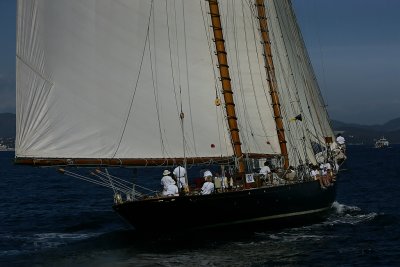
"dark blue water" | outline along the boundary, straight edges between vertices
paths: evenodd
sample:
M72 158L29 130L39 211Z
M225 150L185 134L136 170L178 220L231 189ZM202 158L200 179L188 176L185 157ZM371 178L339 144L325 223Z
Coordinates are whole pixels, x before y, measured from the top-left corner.
M113 195L110 189L103 188L59 174L53 169L43 169L21 166L14 166L12 162L13 153L0 151L0 266L400 266L400 146L379 150L365 146L349 146L348 151L349 159L338 180L338 196L330 217L326 222L297 228L251 233L215 233L209 236L173 239L149 238L139 236L111 210ZM159 177L147 170L139 171L138 175L150 183L159 184ZM162 221L169 218L160 218L160 228Z

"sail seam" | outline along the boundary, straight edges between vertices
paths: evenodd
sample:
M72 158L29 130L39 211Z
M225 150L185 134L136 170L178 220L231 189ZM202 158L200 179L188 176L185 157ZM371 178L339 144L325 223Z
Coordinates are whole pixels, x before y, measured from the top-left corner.
M20 56L18 54L16 55L17 59L18 59L25 65L30 69L44 80L51 84L53 86L54 86L54 82L50 81L50 79L46 78L44 74L43 74L30 64L26 61Z

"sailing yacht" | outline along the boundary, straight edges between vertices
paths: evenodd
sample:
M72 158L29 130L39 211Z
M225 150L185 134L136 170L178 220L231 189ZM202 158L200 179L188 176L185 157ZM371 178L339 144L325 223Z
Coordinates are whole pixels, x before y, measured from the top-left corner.
M27 1L19 0L17 24L17 114L16 163L37 166L53 166L66 175L111 188L114 196L114 210L139 231L160 231L159 218L167 218L162 228L169 231L235 226L263 227L284 222L293 223L322 219L330 210L336 195L337 149L331 124L290 0L206 0L159 0L114 1L110 0L39 0ZM194 167L217 169L221 176L229 178L229 185L208 195L200 194L189 171L185 178L189 186L187 192L181 189L179 196L162 196L159 190L114 175L111 167L130 168L148 168L171 169L179 164L189 170ZM310 174L313 168L331 163L329 186L321 186L321 181ZM275 180L262 177L257 170L263 162L268 162ZM87 168L88 173L78 173Z

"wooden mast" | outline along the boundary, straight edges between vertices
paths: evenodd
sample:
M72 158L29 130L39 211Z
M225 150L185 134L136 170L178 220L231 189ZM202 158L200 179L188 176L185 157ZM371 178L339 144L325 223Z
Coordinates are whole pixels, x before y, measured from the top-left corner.
M241 149L241 143L238 128L232 89L228 63L227 60L227 54L225 48L225 41L223 35L222 26L220 16L218 0L207 0L209 4L211 18L217 57L218 57L218 61L220 74L220 78L222 85L223 92L228 122L231 138L231 142L233 143L234 153L238 161L239 174L242 175L245 173L245 168L242 150Z
M274 65L271 49L271 44L269 35L268 26L265 9L264 0L255 0L255 4L257 8L261 34L263 42L265 62L266 62L266 66L265 66L268 78L268 82L270 90L270 94L272 99L272 103L275 121L277 129L278 138L282 155L284 159L284 169L288 169L289 165L289 161L287 148L284 129L283 125L282 116L278 94L277 89L277 84Z

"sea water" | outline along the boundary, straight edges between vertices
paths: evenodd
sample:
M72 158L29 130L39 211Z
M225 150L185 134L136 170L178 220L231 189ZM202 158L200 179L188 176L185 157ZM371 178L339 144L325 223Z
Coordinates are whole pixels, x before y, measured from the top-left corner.
M387 149L375 149L370 146L348 146L348 159L338 178L337 199L332 208L331 214L325 222L301 227L258 232L239 231L227 234L222 231L203 236L189 236L177 238L148 238L138 235L111 209L113 198L112 190L104 188L60 174L53 168L37 168L13 165L13 152L0 152L0 266L400 266L400 146L395 145ZM144 169L133 175L153 186L159 186L161 175L159 170ZM159 218L159 225L163 228L163 221L169 218Z

